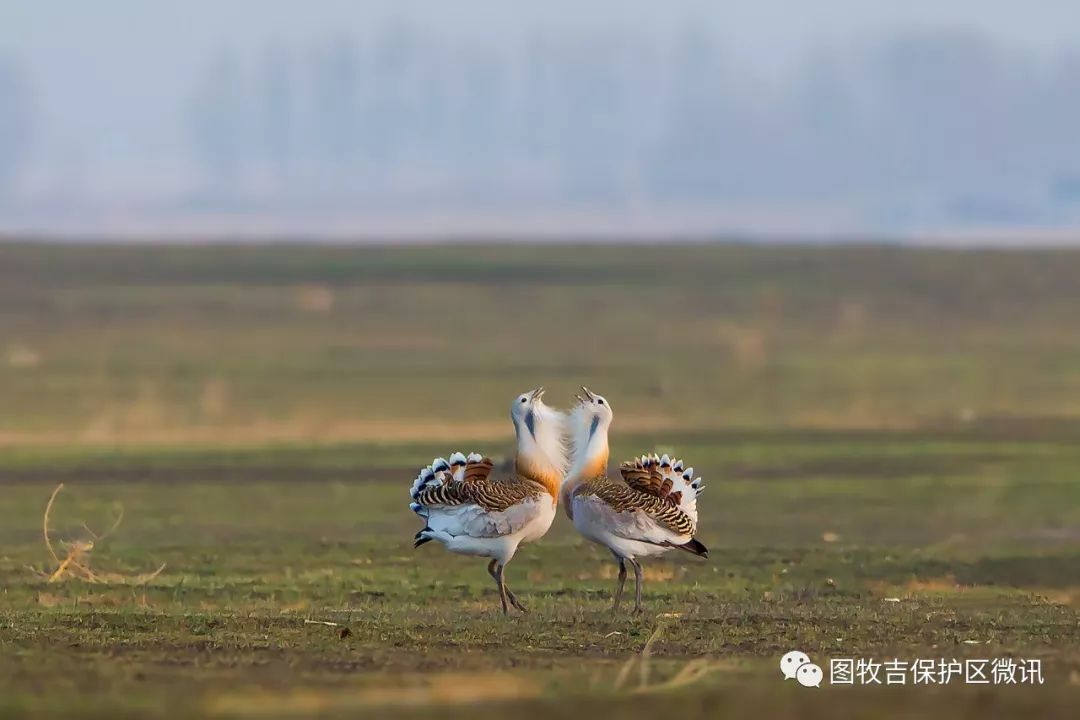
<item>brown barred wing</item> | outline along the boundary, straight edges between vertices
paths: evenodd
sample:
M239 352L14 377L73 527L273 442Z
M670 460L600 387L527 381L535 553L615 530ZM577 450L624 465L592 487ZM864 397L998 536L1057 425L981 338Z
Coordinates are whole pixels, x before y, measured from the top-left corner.
M465 505L474 504L488 511L502 511L530 499L538 497L543 491L542 486L530 480L515 475L504 479L478 478L460 482L451 482L427 488L418 495L417 502L426 507Z
M542 485L522 476L514 474L507 478L497 480L487 479L472 484L474 503L490 511L503 511L511 507L527 501L538 498L545 492Z
M461 481L465 483L475 483L487 481L494 466L493 460L488 457L481 457L478 455L473 455L469 457L462 473Z
M649 464L644 465L638 461L621 463L620 472L627 485L637 491L661 498L666 498L671 492L673 484L670 478L665 478L657 466Z
M617 512L643 512L653 519L656 523L680 536L692 536L696 530L696 521L669 498L641 490L633 486L612 481L606 478L599 478L581 484L574 495L594 495Z
M665 455L648 454L624 463L619 467L624 480L631 487L639 491L664 500L677 507L697 524L697 499L704 487L700 476L695 476L693 467L686 467L682 460Z
M476 539L501 537L516 532L541 516L551 501L542 484L517 475L498 479L491 478L492 461L477 454L454 452L449 459L436 458L431 465L421 469L410 490L410 508L425 521L425 526L414 538L416 547L434 539L445 543L454 538L469 537Z

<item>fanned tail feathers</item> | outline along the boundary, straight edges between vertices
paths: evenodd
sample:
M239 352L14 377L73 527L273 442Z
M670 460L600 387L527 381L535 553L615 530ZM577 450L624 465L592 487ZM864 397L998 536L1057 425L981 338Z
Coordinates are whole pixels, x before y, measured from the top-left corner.
M623 463L619 469L626 483L635 489L666 499L691 517L696 524L697 518L696 500L704 488L701 477L694 477L693 467L685 467L684 461L664 455L648 454Z
M428 519L432 508L452 501L453 486L458 483L470 483L486 478L493 468L493 461L475 452L466 455L460 452L454 452L448 460L440 457L433 460L431 464L421 469L410 490L410 509L422 518ZM414 547L418 547L432 539L427 533L431 530L427 526L416 534Z

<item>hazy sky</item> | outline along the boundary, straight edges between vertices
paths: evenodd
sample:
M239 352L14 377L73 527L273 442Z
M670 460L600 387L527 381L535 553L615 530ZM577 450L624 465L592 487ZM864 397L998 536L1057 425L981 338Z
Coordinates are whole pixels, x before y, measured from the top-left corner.
M1052 57L1069 47L1080 48L1080 2L1073 0L785 0L551 0L515 3L509 0L190 0L180 3L139 0L56 0L52 1L0 0L0 54L16 57L33 85L39 124L35 164L51 187L68 178L101 191L143 183L168 185L190 169L190 133L184 115L197 80L220 49L234 48L241 57L254 58L272 40L304 54L339 33L364 41L400 20L459 46L517 49L532 33L573 28L634 37L663 47L688 28L708 27L724 55L742 72L780 77L819 50L870 44L904 30L945 28L972 30L1033 57Z
M674 0L545 0L541 2L512 2L505 0L187 0L181 3L138 0L56 0L52 2L4 0L0 12L0 51L15 51L34 81L50 154L72 152L77 164L79 149L92 146L100 153L116 154L110 162L127 165L129 152L172 152L183 132L160 132L175 126L196 75L214 52L226 46L249 51L273 39L304 46L339 30L362 39L399 17L461 40L483 44L513 44L533 30L582 26L660 39L691 24L707 23L730 56L748 61L761 72L777 72L822 45L848 44L904 27L953 26L977 29L1024 49L1051 53L1078 38L1080 4L1074 0L775 0L702 1ZM125 108L125 123L117 123L116 108Z

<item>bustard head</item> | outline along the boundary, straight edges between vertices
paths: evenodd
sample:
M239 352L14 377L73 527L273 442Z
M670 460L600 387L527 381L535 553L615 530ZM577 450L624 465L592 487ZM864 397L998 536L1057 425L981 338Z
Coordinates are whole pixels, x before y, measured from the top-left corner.
M610 404L605 397L588 390L585 386L581 386L584 395L574 395L579 403L573 412L574 438L575 446L583 449L597 433L606 433L613 419L613 411Z
M540 388L517 395L511 405L511 415L518 439L518 447L519 455L524 454L532 456L531 461L539 463L560 474L566 470L567 456L564 440L564 431L565 417L561 412L545 404L543 400L544 388Z

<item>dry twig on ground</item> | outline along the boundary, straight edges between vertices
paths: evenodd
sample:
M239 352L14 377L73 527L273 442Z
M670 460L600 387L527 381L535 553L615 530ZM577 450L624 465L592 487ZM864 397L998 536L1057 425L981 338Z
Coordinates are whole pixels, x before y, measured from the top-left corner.
M97 584L113 584L142 585L156 578L165 568L164 562L154 572L137 575L130 575L119 573L95 571L90 568L90 556L96 545L112 534L119 526L123 518L123 511L121 507L109 530L101 534L96 533L83 522L83 526L90 538L70 541L60 541L58 545L66 554L62 559L54 547L50 534L49 523L51 513L57 496L64 486L62 482L53 491L46 506L43 517L43 535L46 548L52 560L54 569L42 571L31 568L46 579L48 583L56 583L71 579L75 579Z
M643 693L660 692L680 688L697 682L716 669L717 665L705 658L698 658L690 661L671 678L665 681L650 684L651 669L650 662L654 645L666 629L669 618L679 616L674 614L661 616L661 620L646 642L640 653L631 656L623 666L615 680L613 688L617 691L623 690L635 665L637 665L639 672L639 686L629 691L633 693Z

